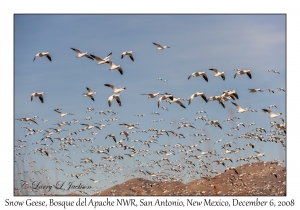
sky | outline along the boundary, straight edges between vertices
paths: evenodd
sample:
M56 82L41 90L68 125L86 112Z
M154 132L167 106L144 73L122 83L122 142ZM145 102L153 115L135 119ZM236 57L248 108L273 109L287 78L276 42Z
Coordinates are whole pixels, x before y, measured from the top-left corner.
M262 132L255 132L255 128L264 127L270 135L271 121L281 122L280 117L286 118L286 93L276 88L286 88L286 15L121 15L37 15L15 14L14 19L14 146L27 145L14 153L22 153L14 159L14 176L15 186L19 186L23 179L29 182L40 180L44 183L56 183L60 181L73 181L77 184L92 185L93 189L86 192L91 193L103 190L132 178L140 177L150 179L150 176L137 171L141 169L155 173L159 172L166 173L186 183L200 176L188 177L188 167L180 173L174 173L168 170L168 165L161 167L147 165L167 156L172 163L187 166L184 157L198 162L173 146L178 143L188 146L194 145L203 151L214 151L222 157L231 157L234 163L228 162L228 166L238 166L247 162L235 162L238 158L256 155L254 151L265 152L265 157L261 161L286 160L286 152L280 143L268 142L260 142L254 139L236 138L248 132L258 133L268 139ZM187 100L180 100L187 108L182 108L177 104L164 101L157 107L158 98L147 98L146 93L171 93L174 97L188 99L193 93L204 92L207 98L221 94L226 90L235 90L240 98L233 101L244 108L258 110L254 112L237 113L237 108L229 101L225 102L225 109L216 101L205 102L201 97L194 98L189 106ZM78 58L72 48L103 58L112 52L110 59L123 68L123 76L117 71L109 71L109 64L97 65L96 61L85 57ZM140 140L144 142L151 139L155 133L148 128L156 128L183 134L186 138L180 138L173 136L161 135L149 146L132 140ZM120 96L122 107L115 100L109 108L107 100L113 90L103 84L114 84L117 88L126 87ZM60 127L63 131L52 135L53 143L49 140L43 141L44 133L58 127L57 122L70 122L75 119L77 123ZM136 153L133 158L123 154L132 154L131 150L124 150L109 137L105 139L108 134L115 134L117 140L138 150L149 150ZM69 137L74 138L74 145L67 145L67 151L59 150L60 141L53 138L67 138L69 133L74 131L78 133ZM123 158L110 162L103 159L107 154L99 154L95 151L112 146L108 155L123 155ZM231 149L242 147L246 149L234 154L225 154L222 145L229 142L236 142ZM93 129L78 132L85 124L96 125L96 123L107 124L102 130ZM273 104L278 108L270 108L275 112L283 115L272 120L262 109L267 109ZM238 75L234 79L235 69L251 69L252 80L246 75ZM83 158L92 158L93 162L102 164L91 172L84 173L92 167L92 163L81 163ZM193 77L188 80L189 75L199 71L206 71L208 83L201 77ZM30 95L34 92L44 92L44 104L35 97L31 102ZM87 86L95 92L95 101L83 96ZM18 118L39 116L35 119L38 125L19 121ZM50 52L52 62L45 57L33 59L38 52ZM225 81L215 75L209 68L215 68L225 73ZM51 169L46 174L48 180L30 170ZM44 131L24 137L28 132L23 126ZM34 153L35 148L48 148L49 157L38 152ZM120 58L123 51L133 51L134 62L127 56ZM218 120L223 129L206 124L211 120ZM174 151L174 155L155 154L162 149ZM59 107L62 112L74 114L62 117L53 110ZM171 47L163 50L157 50L153 42ZM224 172L225 168L214 164L211 168L220 173ZM137 129L129 130L121 124L137 124ZM191 123L196 128L186 127L178 128L181 122ZM250 93L248 88L261 88L264 92ZM129 140L125 140L125 135L119 135L121 131L134 132L129 134ZM196 117L204 115L209 121L195 120ZM239 122L246 124L237 130L232 130ZM92 141L80 142L79 138L93 138ZM255 143L255 149L245 146L248 143ZM77 179L69 174L85 174ZM230 123L224 120L234 117L239 117ZM53 190L49 193L65 193L59 190ZM95 186L90 179L99 180ZM34 160L33 168L29 166L29 162ZM117 113L113 116L108 110L112 110ZM87 113L87 107L95 109ZM107 115L96 113L103 110ZM201 109L207 113L197 114ZM192 153L200 156L199 150ZM200 143L203 138L211 139ZM275 70L281 74L266 71ZM194 137L198 133L206 135ZM273 88L274 93L266 91ZM146 114L139 118L137 114ZM253 121L257 124L249 126ZM168 111L161 109L166 106ZM19 143L20 139L27 142ZM162 166L167 161L161 161ZM84 119L91 116L91 120ZM97 132L97 136L90 133ZM59 163L54 162L57 157ZM224 140L215 144L220 139ZM201 170L204 176L206 172Z

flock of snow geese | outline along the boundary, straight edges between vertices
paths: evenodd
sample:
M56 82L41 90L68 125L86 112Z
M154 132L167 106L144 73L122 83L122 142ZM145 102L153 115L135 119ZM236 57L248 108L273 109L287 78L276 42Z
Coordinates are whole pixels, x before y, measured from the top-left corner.
M206 134L197 132L205 129L197 127L193 122L184 122L185 118L180 121L176 130L167 130L162 128L139 128L143 125L136 124L118 123L128 130L123 130L118 134L126 138L117 141L118 133L105 133L105 128L112 125L118 119L112 116L119 114L112 110L95 112L106 116L111 115L109 119L102 120L108 123L100 122L92 124L80 123L83 127L78 130L73 130L67 135L62 136L67 130L60 127L76 124L80 120L65 121L56 123L58 128L39 129L22 126L28 132L25 137L40 133L44 136L38 141L33 143L37 148L33 149L31 155L44 156L55 164L59 164L63 168L58 168L34 170L34 160L25 159L26 153L22 152L28 142L22 139L17 139L18 144L15 145L15 163L19 158L23 163L28 162L31 170L21 171L17 168L16 173L21 177L25 177L21 181L27 185L34 179L28 174L33 173L41 180L47 179L47 183L55 184L47 173L62 171L68 179L82 180L86 175L93 184L92 192L84 189L77 191L84 194L91 194L105 189L107 183L102 180L97 180L97 176L104 175L110 183L115 183L119 180L118 176L124 176L128 178L140 177L157 181L176 181L191 180L216 176L225 170L232 170L239 177L239 173L232 164L234 160L227 155L238 153L247 148L256 149L255 141L273 143L280 143L285 151L286 133L286 123L284 118L280 118L281 122L275 121L270 122L271 130L259 127L236 137L229 133L225 135L234 142L225 142L219 149L225 150L223 154L217 153L215 149L204 151L200 145L205 142L212 141ZM257 112L249 107L245 108L234 101L238 100L239 96L236 90L224 90L221 95L207 97L204 92L196 92L188 98L176 98L172 93L141 93L141 95L147 95L150 101L157 97L158 108L168 111L167 106L161 107L162 102L175 103L184 109L188 108L183 101L188 100L188 107L195 98L201 96L205 103L216 101L225 109L226 102L232 100L231 102L237 109L238 115L248 111ZM117 65L110 59L112 52L103 58L79 50L75 48L70 48L77 53L77 58L85 57L97 61L97 65L109 64L111 71L116 70L123 76L122 65ZM112 84L103 84L112 89L113 93L108 99L108 107L111 107L114 99L121 106L121 94L127 87L119 88ZM257 161L262 161L261 158L265 157L265 153L256 150L253 155L236 159L236 162L242 161L246 162ZM221 123L217 120L208 119L206 115L196 116L195 121L201 120L212 126L222 129ZM262 108L261 112L268 113L270 119L275 120L280 117L283 113L275 113L271 110L278 107L274 104L267 108ZM32 193L41 194L40 190L30 188L20 189L16 183L15 193L19 195ZM30 125L39 126L38 116L18 118L18 120ZM234 69L235 73L232 78L244 75L252 80L252 70ZM177 138L180 142L173 145L169 144L161 144L159 140L165 133L168 138ZM202 77L208 83L209 75L204 71L192 72L187 78L189 81L193 77ZM96 141L98 133L94 131L104 132L103 140L112 144L107 147ZM215 77L221 77L220 83L225 81L225 72L221 72L215 68L210 68ZM37 96L41 103L47 103L42 92L33 92L31 96L31 102ZM183 140L189 136L201 138L196 144L188 145ZM87 92L81 95L94 101L96 92L87 87ZM34 57L33 61L44 56L52 62L50 52L40 52ZM152 135L146 139L135 139L131 136L138 132ZM192 134L185 134L175 131L189 126L196 132ZM247 139L246 147L233 147L238 139ZM80 132L88 132L94 137L86 138L73 138ZM121 54L121 60L127 55L134 63L133 51L126 51ZM59 107L53 110L62 117L76 114L62 112ZM90 157L82 158L78 164L75 159L78 153L85 154ZM246 127L244 123L238 121L232 130L240 130L240 126ZM250 93L265 92L259 88L248 88ZM153 43L160 51L171 47ZM223 143L225 139L219 139L213 143L214 148ZM222 122L234 123L239 117L226 119ZM272 69L265 72L280 74L281 73ZM93 111L93 107L87 107L86 113ZM205 110L200 110L195 114L206 114ZM146 114L136 114L137 117L144 117ZM285 92L285 88L276 88L280 91ZM275 93L272 88L265 91ZM56 157L58 153L63 154L61 158ZM153 115L160 115L159 112L152 112ZM247 127L255 126L255 121ZM93 117L86 117L85 120L91 120ZM57 147L55 139L60 143ZM49 120L43 119L44 124ZM71 168L68 173L67 166ZM51 141L50 145L45 141ZM172 158L173 154L176 158Z

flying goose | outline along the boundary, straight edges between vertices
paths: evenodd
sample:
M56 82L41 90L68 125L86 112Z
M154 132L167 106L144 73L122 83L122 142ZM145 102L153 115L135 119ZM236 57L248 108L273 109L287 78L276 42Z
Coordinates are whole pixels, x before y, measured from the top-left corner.
M41 148L37 148L36 151L38 151L42 154L45 153L48 157L49 155L49 153L45 150L44 150Z
M146 94L140 94L143 95L148 95L148 98L154 98L158 95L160 95L159 91L158 93L156 93L150 94L152 93Z
M218 104L220 104L224 107L222 108L225 108L225 104L223 103L234 98L233 96L221 96L221 97L216 100L220 103Z
M160 102L163 100L165 100L169 98L172 100L173 99L173 95L171 94L165 93L165 95L161 96L158 100L158 108L160 106Z
M84 128L89 130L95 127L93 125L85 124L80 124L86 126L86 127Z
M269 92L275 93L273 89L265 89Z
M260 88L254 89L255 88L250 88L248 89L250 93L261 92L263 92Z
M157 46L157 50L162 50L166 48L171 48L168 46L163 46L159 44L153 42L153 44Z
M238 104L233 102L230 102L238 108L238 113L242 113L248 111L248 108L244 109Z
M127 55L128 56L129 56L132 61L134 61L133 54L132 56L132 51L126 51L121 54L121 59L123 59L123 57Z
M188 77L188 81L191 77L195 77L202 76L206 81L207 82L208 82L208 78L206 74L206 72L194 72Z
M232 98L234 100L236 99L234 98L239 99L237 92L235 90L229 91L230 90L225 90L221 96L222 97L228 97L228 96Z
M20 118L16 120L23 121L27 121L25 122L30 121L36 123L34 124L39 124L37 123L36 122L33 118Z
M99 181L100 180L95 180L90 178L90 180L94 182L94 183L98 183Z
M256 157L257 156L260 157L265 156L265 153L261 153L257 151L253 151L257 153Z
M118 70L119 71L121 75L123 75L123 71L121 66L119 65L115 65L112 61L108 60L107 59L106 63L109 63L111 67L110 66L109 70Z
M75 57L79 58L84 57L84 56L93 60L94 60L94 58L90 56L87 52L83 53L79 50L74 48L70 48L73 50L77 53L77 56Z
M119 88L119 89L114 86L115 85L108 84L104 84L104 85L113 89L113 93L116 94L118 94L122 91L126 89L126 87Z
M120 107L121 105L121 101L119 97L121 95L117 94L115 94L111 95L108 99L108 102L109 108L112 104L112 100L115 99L119 105Z
M246 70L234 69L237 70L236 74L234 76L235 79L237 75L247 74L250 79L252 79L251 72L251 70Z
M189 106L191 102L194 97L196 97L201 96L206 103L209 101L207 99L204 92L197 92L195 93L194 94L190 96L189 100L189 104L188 102Z
M216 128L218 126L221 130L222 128L220 124L219 124L218 120L212 120L211 119L210 124L215 126Z
M265 113L269 113L270 114L269 118L275 118L283 114L281 113L276 113L278 114L273 113L270 109L262 109Z
M214 68L210 68L212 69L208 69L214 71L215 75L213 76L216 77L221 76L224 81L225 79L225 73L224 72L220 72L216 69Z
M256 143L247 143L246 146L251 146L254 150L255 144Z
M127 129L131 130L138 127L135 126L137 125L132 124L128 124L124 123L122 124L118 124L120 125L124 125Z
M108 134L105 138L106 140L108 136L109 137L113 138L113 139L116 144L116 139L115 134Z
M112 54L112 52L108 54L105 58L101 59L101 58L91 54L89 55L96 60L98 62L97 65L101 65L102 64L107 63L107 62L110 58L110 57Z
M34 62L37 57L41 57L46 56L51 62L52 60L50 54L50 52L41 52L37 54L36 55L33 60Z
M271 72L280 74L280 72L276 70L266 70L266 72Z
M34 97L39 97L40 100L43 104L44 102L43 96L44 92L35 92L31 94L31 101L32 101Z
M172 100L169 100L170 105L172 103L176 103L180 105L181 107L186 108L180 100L180 98L178 98L172 97L172 99L170 98Z
M129 139L129 133L125 131L121 131L120 134L120 135L124 134L126 136L127 142Z
M61 117L64 117L68 115L72 115L74 114L68 113L63 113L60 111L59 110L61 109L54 109L55 112L59 113ZM66 122L65 124L67 124ZM60 122L60 124L61 124L61 123ZM63 124L64 126L64 123Z
M94 101L95 101L93 95L94 94L96 94L96 92L92 91L90 88L86 87L86 88L88 92L83 94L84 97L89 97Z

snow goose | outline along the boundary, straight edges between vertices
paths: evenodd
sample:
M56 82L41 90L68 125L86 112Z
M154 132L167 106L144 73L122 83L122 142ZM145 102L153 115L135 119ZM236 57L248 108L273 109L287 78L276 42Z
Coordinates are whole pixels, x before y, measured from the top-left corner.
M108 99L108 102L109 108L112 104L113 99L115 99L119 105L120 107L121 105L121 101L119 96L121 95L117 94L115 94L111 95Z
M109 60L105 62L108 63L109 63L111 67L110 66L109 70L118 70L119 71L121 75L123 75L123 71L121 66L119 65L115 65L112 61Z
M94 58L90 56L87 52L83 53L79 50L74 48L70 48L73 50L77 53L77 56L75 57L79 58L84 57L84 56L93 60L94 60Z
M135 128L139 129L135 126L137 125L132 124L128 124L124 123L122 124L118 124L120 125L124 125L127 129L131 130Z
M86 126L85 129L91 130L91 129L95 127L93 125L85 124L80 124Z
M269 118L275 118L283 114L281 113L276 113L278 114L273 113L270 109L262 109L265 113L269 113L270 114Z
M105 138L106 140L108 136L109 137L113 138L113 139L116 144L116 139L115 134L108 134Z
M216 69L215 68L212 68L208 70L214 71L215 75L213 76L216 77L221 76L224 81L225 79L225 73L224 72L220 72Z
M218 104L221 104L224 109L225 107L224 101L225 102L232 99L234 97L230 96L219 96L221 97L216 100L220 103Z
M159 44L153 42L153 44L157 46L157 50L164 50L166 48L171 48L168 46L163 46Z
M238 113L242 113L248 111L248 108L244 109L238 104L233 102L230 102L237 107L238 111Z
M267 72L271 72L280 74L280 72L276 70L266 70Z
M129 56L132 61L134 61L133 54L132 56L132 51L126 51L121 54L121 59L123 59L123 57L127 55L128 56Z
M221 96L221 97L225 98L223 97L228 97L228 96L232 98L234 100L236 99L234 98L239 99L237 92L235 90L229 91L230 90L225 90Z
M159 91L158 93L156 93L150 94L152 93L146 94L140 94L143 95L148 95L148 98L154 98L158 95L160 95Z
M221 130L222 128L220 124L219 124L218 120L212 120L211 119L210 124L215 126L216 128L218 126Z
M129 138L129 133L125 131L121 131L120 134L121 136L123 133L123 136L124 134L128 142Z
M96 92L92 91L90 88L86 87L86 88L88 92L83 94L84 97L89 97L94 101L95 101L93 95L94 94L96 94Z
M247 70L233 69L238 71L236 73L234 76L235 79L237 75L247 74L250 79L252 79L251 72L251 70Z
M186 108L182 102L181 103L180 98L178 98L172 97L172 99L170 98L172 100L169 100L170 105L172 103L176 103L180 105L181 107Z
M189 99L189 104L188 102L189 106L191 102L194 97L196 97L201 96L206 103L209 101L207 100L204 92L195 92L197 93L192 94L190 98Z
M171 94L165 93L165 95L161 96L158 100L158 108L160 106L160 102L163 100L165 100L169 98L172 100L173 99L173 95Z
M202 76L206 81L207 82L208 82L208 78L206 74L206 72L194 72L188 77L188 81L191 77L195 77Z
M250 93L261 92L263 92L260 88L254 89L255 88L250 88L248 89Z
M42 154L45 153L48 157L49 155L49 153L45 150L44 150L41 148L37 148L36 151L38 151Z
M45 56L50 60L48 61L52 61L50 54L50 52L41 52L37 54L36 55L33 60L34 62L37 57L41 57Z
M115 85L108 84L104 84L104 85L113 89L113 93L116 94L118 94L122 91L126 89L126 87L119 88L119 89L114 86Z
M246 146L251 146L254 150L255 144L256 143L247 143Z
M92 57L98 62L97 65L101 65L102 64L107 63L107 62L110 58L110 57L112 54L112 52L108 54L105 58L101 59L101 58L91 54L89 55Z
M54 109L55 112L59 113L61 117L64 117L68 115L74 115L71 113L63 113L60 111L58 110L60 109Z
M220 96L212 96L210 97L209 97L208 101L211 101L218 100L222 97Z
M276 104L271 104L269 107L269 109L273 108L273 107L277 108Z
M16 120L23 121L27 121L25 122L30 121L36 123L34 124L39 124L37 123L36 122L33 118L28 118L24 117L26 118L20 118Z
M44 92L35 92L31 94L31 101L32 101L34 97L39 97L40 100L43 104L44 102L43 96Z

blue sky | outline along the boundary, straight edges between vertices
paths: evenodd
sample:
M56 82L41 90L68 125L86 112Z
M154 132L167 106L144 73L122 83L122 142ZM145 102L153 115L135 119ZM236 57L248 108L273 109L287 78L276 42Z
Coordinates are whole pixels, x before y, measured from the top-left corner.
M276 159L285 160L285 152L280 144L259 142L249 139L236 140L235 138L258 127L264 127L267 131L271 130L269 116L261 111L275 103L274 113L283 112L282 118L286 118L286 93L276 89L286 87L286 15L281 15L14 15L14 119L37 116L38 125L28 124L15 120L14 129L14 140L22 139L27 141L27 147L21 151L31 153L29 157L16 158L15 175L22 164L21 158L27 159L24 170L32 170L27 164L32 160L36 161L36 169L46 168L52 170L47 175L52 183L58 180L80 181L91 186L90 178L102 180L96 185L100 190L115 185L111 181L115 181L119 184L133 177L151 178L135 171L143 167L136 167L138 158L144 165L167 156L153 154L156 150L169 149L175 150L175 155L169 156L170 160L185 164L183 154L173 147L177 142L188 146L198 144L197 148L207 151L214 150L223 157L230 157L234 160L233 167L242 164L237 158L255 155L255 151L265 152L267 156L261 160L268 161ZM93 125L97 122L109 124L101 131L94 129L81 132L76 136L71 136L80 147L68 146L69 151L50 152L51 158L30 151L41 147L41 143L51 144L49 140L35 144L31 144L42 139L44 132L25 137L27 132L22 126L38 129L50 130L57 127L56 123L63 121L69 122L76 118L79 123L60 127L67 130L57 134L53 134L53 138L60 137L67 137L70 132L85 128L80 123L87 123ZM244 108L249 107L258 111L238 114L236 108L228 101L225 109L215 101L205 103L200 97L194 98L190 105L185 101L186 110L176 104L162 102L161 106L168 107L169 112L157 107L158 97L150 99L142 93L172 93L174 97L189 98L194 92L204 92L207 97L221 94L225 90L236 90L239 96L236 102ZM118 134L122 131L130 131L119 123L139 124L136 133L130 133L129 141L123 140L127 145L140 149L148 149L150 153L146 156L127 157L112 163L102 160L108 155L87 152L88 148L100 146L108 147L116 144L109 138L105 140L106 134L115 133L118 142L125 137ZM69 48L75 48L103 58L112 51L111 61L123 67L124 74L120 75L118 71L110 71L107 64L97 66L97 62L86 58L76 58L76 53ZM81 163L79 159L91 157L94 163L102 163L106 166L120 171L113 177L107 177L103 168L95 169L96 174L90 173L78 180L74 177L67 178L64 174L81 173L93 165ZM188 136L184 139L163 135L149 148L144 144L132 142L133 139L148 140L156 133L147 130L152 127L174 131ZM112 93L112 89L103 85L107 83L126 88L121 94L122 107L114 101L112 106L108 107L107 99ZM255 149L248 148L236 154L223 155L224 151L220 146L229 141L236 141L234 148L243 147L250 142L257 144ZM223 129L208 125L203 121L194 119L202 114L195 114L200 110L205 110L208 120L219 120ZM236 68L252 70L252 80L243 74L233 78ZM190 74L197 71L206 71L208 78L208 83L201 77L187 79ZM44 91L44 105L36 98L30 102L31 93ZM37 52L51 52L52 62L44 57L32 61ZM208 68L215 68L225 72L225 81L213 74ZM94 96L95 101L81 95L86 92L86 86L97 92ZM110 155L130 154L130 150L125 151L121 148L112 148ZM127 57L121 59L121 52L133 50L134 62ZM75 114L61 118L53 109L61 108L63 113L68 112ZM182 121L193 123L194 128L177 128ZM197 133L204 133L210 140L200 144L201 137L193 137ZM153 42L171 47L161 51L156 50ZM237 131L230 129L236 126L237 122L243 122L246 126ZM262 88L264 93L249 93L248 88ZM109 110L117 112L114 116L95 113ZM177 176L185 182L191 181L184 172ZM93 142L78 142L77 138L93 138ZM232 123L224 122L224 120L235 116L240 118ZM155 167L146 170L157 173L161 168ZM59 157L61 164L54 164L53 157ZM102 121L116 116L117 121L110 122ZM55 139L52 148L58 148L60 142ZM269 69L278 70L280 74L265 72ZM65 160L74 161L72 166L66 166ZM55 167L64 168L64 172L55 172ZM95 108L93 112L86 112L87 107ZM275 93L264 91L269 88L274 89ZM219 172L223 172L224 168L214 167ZM62 155L66 153L71 156L72 160ZM74 169L79 163L84 168ZM224 139L221 143L213 144L220 139ZM166 83L156 78L167 79ZM162 144L171 144L163 149ZM136 114L146 114L137 118ZM84 120L89 115L92 120ZM41 119L49 119L45 124ZM150 114L158 111L160 115ZM147 133L139 132L145 128ZM254 121L256 125L248 127ZM229 132L233 137L226 137ZM158 122L150 121L164 119ZM15 140L15 146L20 145ZM98 131L97 135L90 134ZM280 122L278 117L275 122Z

